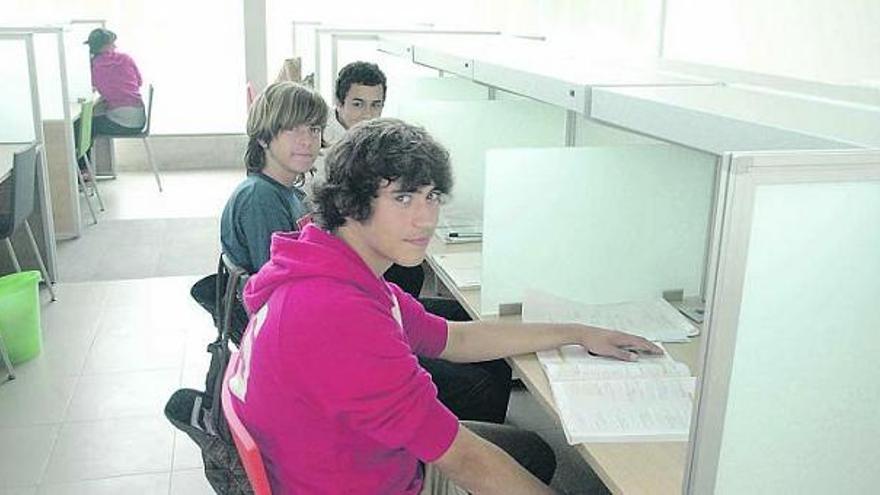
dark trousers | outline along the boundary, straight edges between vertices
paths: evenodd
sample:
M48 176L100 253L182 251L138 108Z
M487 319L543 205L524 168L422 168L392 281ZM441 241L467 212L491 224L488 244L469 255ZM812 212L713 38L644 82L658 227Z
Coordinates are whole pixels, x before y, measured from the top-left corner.
M103 115L93 116L92 129L93 136L98 135L133 135L141 132L143 128L131 128L120 125Z
M511 378L512 370L504 360L496 360L474 363L455 363L445 360L419 357L420 365L431 374L433 380L438 389L438 398L445 405L460 419L496 423L504 423L510 398L512 383ZM450 299L432 298L421 298L420 301L428 312L442 317L450 321L468 321L472 319L458 302Z
M556 459L552 448L536 433L519 429L508 425L502 425L468 421L461 423L477 435L502 449L522 466L544 483L549 485L556 470Z

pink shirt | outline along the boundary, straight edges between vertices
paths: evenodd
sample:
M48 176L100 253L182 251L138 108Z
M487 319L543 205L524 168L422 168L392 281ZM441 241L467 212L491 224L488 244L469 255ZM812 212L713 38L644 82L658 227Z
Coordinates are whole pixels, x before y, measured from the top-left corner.
M298 240L293 233L273 235L271 260L249 281L244 295L247 307L259 310L252 320L241 345L243 365L231 384L236 409L264 455L273 493L345 494L418 494L422 484L422 462L431 462L447 451L458 431L457 418L436 398L436 388L414 354L435 357L446 347L447 322L426 312L417 301L397 287L375 276L352 249L339 239L309 224Z
M123 107L144 106L139 89L143 82L139 70L131 57L123 53L111 51L101 53L93 58L91 63L92 85L99 93L105 102L108 109Z

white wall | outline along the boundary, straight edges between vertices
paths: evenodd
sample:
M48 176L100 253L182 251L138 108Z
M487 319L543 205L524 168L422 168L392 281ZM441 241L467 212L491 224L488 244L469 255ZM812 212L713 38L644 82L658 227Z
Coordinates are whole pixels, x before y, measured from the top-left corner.
M880 2L879 0L668 0L664 55L669 58L820 81L856 84L869 80L880 81Z

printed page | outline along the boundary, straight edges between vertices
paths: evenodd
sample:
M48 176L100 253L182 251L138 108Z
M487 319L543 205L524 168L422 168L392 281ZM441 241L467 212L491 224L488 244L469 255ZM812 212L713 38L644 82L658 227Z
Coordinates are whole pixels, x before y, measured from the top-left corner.
M480 287L481 279L482 256L480 252L468 252L464 253L453 253L438 255L433 258L445 273L450 277L455 285L461 289Z
M523 308L523 321L532 322L576 322L603 328L621 331L641 336L655 342L686 342L689 336L697 335L698 329L674 308L661 298L655 300L604 304L585 304L572 301L539 291L530 290L525 293Z
M695 383L695 378L664 378L658 379L598 380L576 381L565 380L551 381L551 387L567 440L572 445L585 442L679 441L688 441Z
M630 362L590 355L584 348L578 345L568 345L556 350L542 351L536 354L549 380L598 380L660 378L671 377L691 377L690 370L685 364L675 361L667 353L658 356L648 355L640 355L638 361Z

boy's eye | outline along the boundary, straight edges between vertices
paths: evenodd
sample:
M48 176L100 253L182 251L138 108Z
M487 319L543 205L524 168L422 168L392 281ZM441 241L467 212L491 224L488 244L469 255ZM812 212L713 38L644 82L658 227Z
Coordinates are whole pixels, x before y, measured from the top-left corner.
M427 195L426 200L431 204L443 204L445 201L445 196L442 192L438 191L432 191Z
M382 109L384 106L384 102L379 101L372 103L372 107L376 109Z
M354 108L359 108L362 106L362 102L358 101L355 101L351 103Z
M403 205L409 205L412 201L412 194L408 193L402 193L404 194L399 194L395 196L395 201Z
M323 128L320 126L309 126L309 131L312 135L317 136L322 134Z

